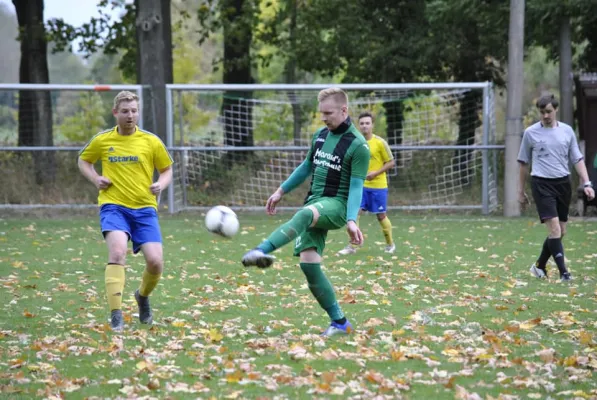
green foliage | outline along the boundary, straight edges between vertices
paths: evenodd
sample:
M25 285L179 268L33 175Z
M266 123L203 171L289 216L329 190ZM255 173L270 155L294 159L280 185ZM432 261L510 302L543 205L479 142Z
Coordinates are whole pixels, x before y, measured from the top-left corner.
M503 70L507 56L507 52L509 17L509 3L502 1L464 0L427 0L426 15L429 23L430 33L426 45L431 47L426 59L435 64L430 70L431 76L438 80L473 81L491 80L498 85L504 85Z
M92 92L81 92L76 95L77 97L73 105L73 99L65 99L59 100L63 105L66 100L69 114L61 118L61 120L55 128L55 135L60 136L69 142L74 143L79 143L88 141L90 137L90 133L94 134L106 128L106 121L103 115L107 107L98 93Z
M48 65L50 80L53 83L68 83L79 84L87 79L89 72L87 67L79 55L66 52L55 53L51 51L48 55Z
M89 22L77 27L67 23L61 18L50 19L46 25L49 39L54 42L54 53L66 50L73 51L72 44L76 39L80 40L78 50L87 57L101 50L105 54L109 55L122 53L119 66L125 77L130 79L136 76L136 34L135 27L136 11L134 3L129 3L124 0L98 0L99 18L92 18ZM113 21L104 10L108 7L121 10L121 19Z
M14 144L17 135L16 133L17 129L18 113L15 108L4 105L0 105L0 143L10 145Z
M526 19L526 27L530 40L530 44L543 46L548 50L549 58L553 60L559 60L559 37L562 18L570 18L572 40L575 45L588 41L587 46L577 47L580 52L577 63L574 68L597 70L597 2L584 0L527 0Z
M175 101L175 108L176 118L175 129L179 135L184 135L182 143L187 144L197 143L195 141L212 141L212 135L208 132L209 124L217 118L219 108L216 106L209 107L204 98L193 92L178 92ZM183 126L179 125L182 121ZM179 116L182 111L182 117ZM201 103L201 107L197 106ZM210 102L209 98L207 101Z
M403 140L408 140L416 142L426 138L436 140L445 143L449 143L455 141L456 137L454 135L457 120L445 122L446 114L452 115L454 120L458 114L458 106L456 101L452 104L446 104L445 98L443 103L439 101L441 98L432 95L428 96L409 97L404 101L406 110L405 115L405 124L409 124L412 126L417 126L417 130L403 130ZM450 113L450 107L454 109ZM439 125L438 121L443 121Z

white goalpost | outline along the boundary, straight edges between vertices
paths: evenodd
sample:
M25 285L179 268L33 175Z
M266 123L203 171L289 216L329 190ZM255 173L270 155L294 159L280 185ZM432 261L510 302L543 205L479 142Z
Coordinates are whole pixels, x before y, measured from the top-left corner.
M267 198L304 158L312 135L321 125L317 111L317 92L332 85L307 84L243 85L238 84L190 85L167 84L168 145L175 159L174 182L168 193L168 205L171 212L205 208L218 204L225 204L235 208L261 209ZM355 121L360 112L367 110L375 115L375 133L388 141L396 159L396 166L389 174L389 209L479 209L484 215L497 208L497 158L504 145L496 145L493 89L490 82L476 83L366 84L339 84L349 95L349 113ZM300 206L307 190L306 182L285 200L285 207L295 208Z

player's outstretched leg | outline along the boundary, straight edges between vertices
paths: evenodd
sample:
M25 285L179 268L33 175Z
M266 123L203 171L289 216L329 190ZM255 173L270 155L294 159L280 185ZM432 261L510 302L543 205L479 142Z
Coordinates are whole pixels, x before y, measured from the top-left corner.
M266 268L272 266L275 257L268 254L276 249L281 247L294 240L309 227L313 220L313 212L308 206L300 210L288 221L279 227L264 241L256 248L249 251L242 257L242 263L245 267L252 266L256 266L260 268Z
M243 256L241 261L244 267L256 266L259 268L268 268L274 263L275 257L271 255L264 253L260 248L256 248L248 251Z

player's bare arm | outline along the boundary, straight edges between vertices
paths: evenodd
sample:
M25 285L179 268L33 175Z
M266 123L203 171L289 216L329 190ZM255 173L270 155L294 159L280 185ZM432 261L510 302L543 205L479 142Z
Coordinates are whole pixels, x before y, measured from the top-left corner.
M582 160L575 164L575 168L579 176L581 184L583 184L584 192L588 199L591 200L595 197L594 189L591 182L588 177L588 173L585 165L584 160Z
M519 179L518 196L518 200L524 208L530 201L525 191L526 178L529 172L528 164L519 161Z
M354 220L349 220L346 225L348 234L350 238L350 243L354 245L362 245L364 241L364 237L361 231Z
M150 186L151 193L156 195L168 187L172 180L173 171L170 165L169 167L163 169L163 170L159 171L160 173L158 180Z
M95 170L93 164L86 161L80 158L78 160L78 167L82 174L92 183L100 190L108 188L112 183L108 178L99 175Z
M274 215L276 212L276 207L282 198L284 194L284 191L280 186L268 199L266 203L266 211L268 215Z
M369 172L366 179L368 180L372 180L376 177L394 167L395 165L395 160L391 160L385 163L384 163L382 167L378 170Z

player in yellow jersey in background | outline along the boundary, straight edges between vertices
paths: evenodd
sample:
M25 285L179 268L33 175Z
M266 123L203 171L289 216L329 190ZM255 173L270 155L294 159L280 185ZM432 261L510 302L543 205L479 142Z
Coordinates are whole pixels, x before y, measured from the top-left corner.
M139 107L137 94L127 91L122 91L115 96L113 112L117 125L113 128L95 135L79 154L78 167L82 174L99 189L100 220L101 230L108 248L108 261L105 271L105 285L107 298L111 313L110 324L113 331L123 331L124 323L121 307L125 283L125 265L129 239L131 239L134 253L142 251L146 262L146 266L139 289L134 293L139 309L139 318L141 323L148 324L152 323L153 317L148 297L158 283L163 270L163 255L162 240L157 212L157 197L171 183L173 161L164 144L158 136L138 128ZM95 172L94 165L98 160L102 164L102 176ZM159 173L157 181L153 183L153 175L156 168Z
M386 242L385 253L394 253L395 247L392 236L392 225L386 213L387 207L388 185L386 171L394 167L395 163L393 155L386 141L373 133L374 122L373 115L369 112L364 112L359 115L359 129L366 139L369 147L371 156L368 169L367 177L365 181L359 215L364 210L376 214L377 219L381 226ZM337 253L340 255L356 254L356 247L349 244Z

